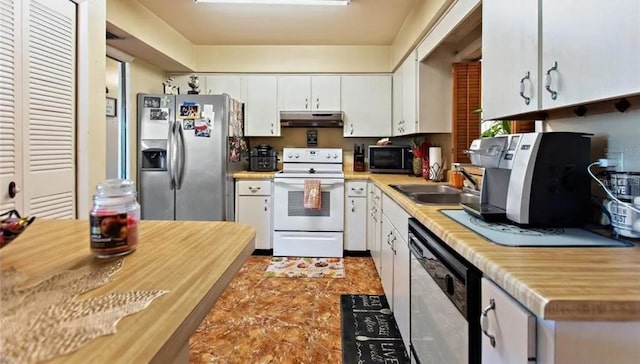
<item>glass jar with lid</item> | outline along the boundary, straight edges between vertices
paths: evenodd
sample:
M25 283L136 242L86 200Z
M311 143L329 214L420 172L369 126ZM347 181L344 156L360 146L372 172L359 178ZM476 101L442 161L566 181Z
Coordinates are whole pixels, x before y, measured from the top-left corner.
M98 184L93 199L93 206L90 212L90 247L93 254L98 257L110 257L128 254L134 250L138 243L138 223L140 219L140 206L136 199L135 183L129 180L119 179L109 179Z

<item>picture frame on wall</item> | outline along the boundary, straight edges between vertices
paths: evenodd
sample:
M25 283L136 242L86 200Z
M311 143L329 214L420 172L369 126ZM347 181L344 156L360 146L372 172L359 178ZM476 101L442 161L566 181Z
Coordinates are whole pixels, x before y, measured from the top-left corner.
M116 104L117 106L117 100L116 98L106 97L106 116L109 117L116 117L117 115L117 109Z

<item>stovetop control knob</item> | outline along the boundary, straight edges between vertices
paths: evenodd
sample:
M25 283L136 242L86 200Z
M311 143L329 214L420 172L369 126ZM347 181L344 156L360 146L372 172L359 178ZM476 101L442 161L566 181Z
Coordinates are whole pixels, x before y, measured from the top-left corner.
M327 154L326 157L328 159L330 159L331 155L330 157L330 154Z
M300 154L296 154L295 157L296 159L300 158Z
M293 154L291 153L289 153L288 156L289 159L293 158Z
M334 159L337 159L338 157L337 153L336 155L335 153L333 156Z

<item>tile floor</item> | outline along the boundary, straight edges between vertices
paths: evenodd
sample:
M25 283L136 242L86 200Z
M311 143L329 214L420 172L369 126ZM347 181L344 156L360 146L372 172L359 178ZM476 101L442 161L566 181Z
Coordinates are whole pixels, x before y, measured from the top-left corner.
M252 256L247 261L222 295L208 315L190 339L189 362L194 364L207 363L282 363L341 363L340 294L383 294L383 290L371 258L345 257L345 278L340 279L320 278L264 278L263 274L271 257Z

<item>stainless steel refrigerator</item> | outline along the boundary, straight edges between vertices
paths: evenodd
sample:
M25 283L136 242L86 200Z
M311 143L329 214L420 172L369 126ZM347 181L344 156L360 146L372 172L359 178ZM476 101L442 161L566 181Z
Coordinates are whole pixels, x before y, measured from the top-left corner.
M233 173L244 168L240 159L243 141L242 137L243 119L242 104L226 95L182 95L138 94L138 161L137 166L138 198L141 205L142 220L193 220L234 221L234 188Z

